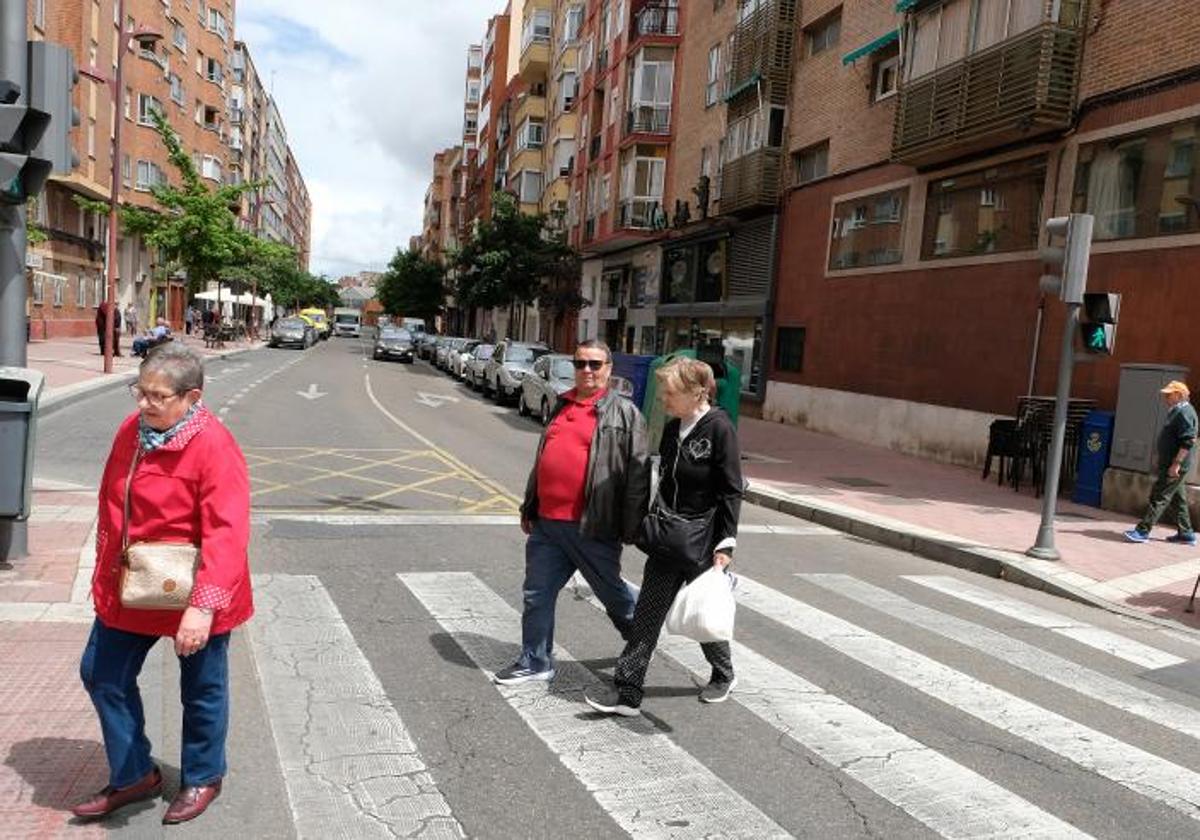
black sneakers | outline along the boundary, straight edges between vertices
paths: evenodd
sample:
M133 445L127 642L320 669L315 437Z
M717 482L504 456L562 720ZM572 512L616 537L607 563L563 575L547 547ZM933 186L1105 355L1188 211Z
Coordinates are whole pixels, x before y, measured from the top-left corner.
M551 668L538 671L522 665L519 661L493 674L493 681L498 684L507 685L513 685L533 681L551 681L555 675L555 670Z
M624 695L615 688L604 686L598 686L587 690L584 698L589 706L601 713L626 717L635 717L640 715L640 703L633 700L628 694Z
M737 684L736 675L733 679L727 682L723 681L710 681L701 691L699 697L700 701L706 703L720 703L727 700L732 690Z

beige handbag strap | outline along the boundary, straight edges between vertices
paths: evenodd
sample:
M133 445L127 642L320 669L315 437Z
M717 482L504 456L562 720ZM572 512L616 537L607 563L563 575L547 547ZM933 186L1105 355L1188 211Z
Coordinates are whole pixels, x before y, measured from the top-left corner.
M125 487L123 507L123 515L121 537L121 560L123 564L128 564L127 554L129 545L129 523L131 512L131 493L132 481L142 453L142 448L139 440L136 445L134 456L131 463Z

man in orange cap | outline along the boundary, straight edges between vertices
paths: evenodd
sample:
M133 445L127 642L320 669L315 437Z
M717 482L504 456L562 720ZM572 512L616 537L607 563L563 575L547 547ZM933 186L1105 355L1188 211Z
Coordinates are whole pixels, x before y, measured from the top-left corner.
M1152 489L1146 513L1136 527L1123 533L1130 542L1143 543L1149 540L1151 530L1168 508L1177 525L1177 534L1166 538L1168 542L1195 546L1197 539L1191 525L1186 491L1185 478L1192 465L1198 427L1197 414L1189 402L1190 392L1188 386L1180 381L1172 381L1160 390L1168 407L1167 416L1157 442L1158 476Z

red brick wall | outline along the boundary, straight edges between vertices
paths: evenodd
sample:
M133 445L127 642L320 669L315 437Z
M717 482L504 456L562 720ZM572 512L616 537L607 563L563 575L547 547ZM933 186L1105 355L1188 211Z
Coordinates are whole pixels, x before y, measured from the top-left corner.
M1080 94L1081 102L1107 91L1119 89L1173 72L1200 65L1200 6L1193 0L1090 0L1091 12L1085 48Z

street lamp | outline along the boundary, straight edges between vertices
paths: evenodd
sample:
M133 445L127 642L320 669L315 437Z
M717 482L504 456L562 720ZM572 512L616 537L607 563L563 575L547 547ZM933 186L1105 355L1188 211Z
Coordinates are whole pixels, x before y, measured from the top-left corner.
M104 334L103 371L110 374L113 370L113 353L115 333L115 312L117 292L117 248L119 193L121 181L121 143L123 87L122 80L123 59L130 40L136 41L141 49L153 50L158 41L162 40L163 34L147 26L138 26L131 30L125 29L125 0L118 0L117 15L122 28L115 63L114 75L110 80L94 68L80 70L82 75L96 82L109 84L113 103L114 124L113 129L111 179L106 257L106 300L109 304L106 314Z

